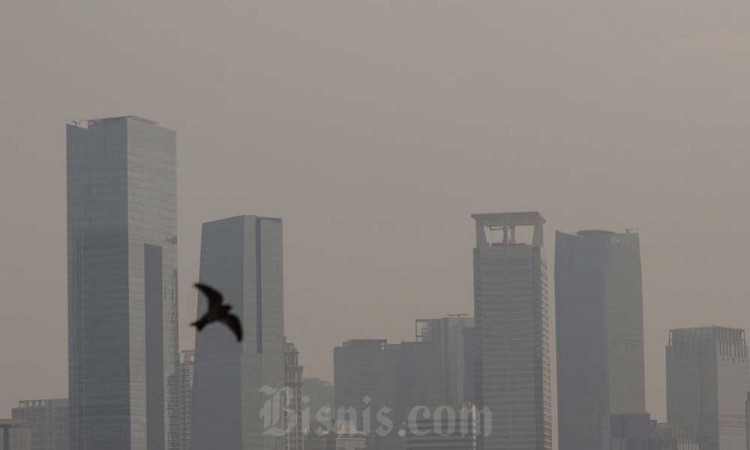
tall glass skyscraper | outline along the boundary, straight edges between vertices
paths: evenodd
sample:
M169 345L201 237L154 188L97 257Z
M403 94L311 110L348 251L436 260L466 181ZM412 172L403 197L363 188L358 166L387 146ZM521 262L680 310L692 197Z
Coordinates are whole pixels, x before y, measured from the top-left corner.
M549 319L547 296L546 265L543 256L543 230L544 218L536 212L473 214L476 224L476 247L474 251L474 286L476 331L479 346L478 383L478 397L480 410L488 409L492 416L492 430L480 430L481 449L490 450L548 450L552 449Z
M744 330L714 326L671 330L666 353L667 383L667 417L669 425L693 430L702 450L747 450L746 400L750 385L750 369L748 365L748 349Z
M238 216L203 224L200 263L200 281L221 291L243 324L245 338L239 343L228 328L220 324L210 325L196 335L196 347L193 391L192 446L193 450L274 450L283 448L285 441L279 399L284 398L285 374L282 223L280 219L251 216ZM201 296L198 303L198 317L207 311L207 300Z
M72 450L162 450L167 445L169 424L167 411L168 380L178 365L176 171L175 133L143 118L129 116L88 121L86 125L68 125L67 130L68 286L69 322L69 378L71 445Z
M610 415L642 415L646 413L645 395L642 276L638 234L590 230L574 234L556 233L555 272L559 442L559 450L600 450L612 438Z

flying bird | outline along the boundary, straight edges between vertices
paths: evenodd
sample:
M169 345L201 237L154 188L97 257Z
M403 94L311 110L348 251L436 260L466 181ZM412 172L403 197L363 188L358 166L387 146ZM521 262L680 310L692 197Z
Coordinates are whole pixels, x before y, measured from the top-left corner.
M224 303L223 295L215 289L207 285L200 283L195 283L194 286L207 298L209 303L208 311L198 320L190 325L197 328L199 332L207 325L214 322L221 322L230 328L236 336L238 341L242 341L243 333L241 322L237 316L229 312L233 306Z

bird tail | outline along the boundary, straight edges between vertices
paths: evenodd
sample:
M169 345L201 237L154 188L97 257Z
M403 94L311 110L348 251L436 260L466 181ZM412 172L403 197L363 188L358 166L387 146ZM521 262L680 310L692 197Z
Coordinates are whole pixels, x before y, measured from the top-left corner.
M206 326L206 322L202 320L201 320L194 322L190 325L196 327L198 331L202 331L202 329Z

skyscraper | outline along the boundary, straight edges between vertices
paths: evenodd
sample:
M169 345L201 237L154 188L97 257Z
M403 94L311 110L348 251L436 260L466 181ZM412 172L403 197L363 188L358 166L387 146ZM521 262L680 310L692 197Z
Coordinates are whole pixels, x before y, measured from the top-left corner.
M200 263L200 280L222 292L227 302L233 305L233 311L241 320L244 330L244 340L239 344L226 326L211 325L196 335L196 348L193 393L192 445L194 450L277 450L284 446L284 437L266 429L266 424L277 431L283 429L278 410L285 382L283 299L283 284L282 223L280 219L251 216L238 216L203 224ZM207 301L201 295L198 306L198 317L207 310Z
M549 324L547 296L546 265L542 254L544 218L536 212L473 214L476 224L476 247L473 252L474 278L475 318L479 348L478 381L479 408L490 410L492 417L492 432L485 436L488 430L478 430L483 449L489 450L548 450L552 449L551 422Z
M178 364L176 169L175 133L143 118L129 116L88 121L86 126L72 125L67 126L67 167L69 378L71 445L72 450L152 450L165 448L169 428L167 411L168 381Z
M572 234L558 232L556 236L555 269L559 444L560 450L600 450L603 443L610 440L610 415L642 415L646 413L645 400L643 309L641 266L638 234L590 230Z
M670 331L669 343L666 350L667 386L667 416L669 425L694 430L701 450L747 450L746 416L745 403L750 386L750 369L748 365L748 350L743 329L711 327L677 329Z
M67 399L47 399L43 400L29 400L21 401L18 407L12 409L12 420L22 423L30 432L32 450L68 450L70 445L69 432L69 407Z

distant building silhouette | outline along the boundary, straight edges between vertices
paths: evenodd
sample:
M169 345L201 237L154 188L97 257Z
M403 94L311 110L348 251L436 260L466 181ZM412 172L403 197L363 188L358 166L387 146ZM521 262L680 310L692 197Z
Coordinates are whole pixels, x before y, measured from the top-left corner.
M43 400L29 400L21 401L18 407L12 409L12 417L13 421L19 422L29 429L31 440L31 450L68 450L70 445L69 432L69 407L67 399L47 399Z
M669 343L666 350L667 386L667 413L669 425L693 430L702 450L747 450L746 407L747 394L750 387L750 368L748 364L748 349L743 329L714 327L676 329L670 331Z
M167 412L168 382L178 365L176 148L174 132L145 119L130 116L88 121L87 126L71 125L67 126L67 172L69 381L71 450L133 450L167 448L170 426Z
M475 401L475 368L478 352L475 335L474 319L470 317L458 316L436 319L421 319L416 322L417 334L416 338L418 342L431 343L437 345L440 361L440 371L430 377L439 377L441 393L440 398L442 404L458 404Z
M649 414L615 414L608 416L608 423L604 425L607 429L606 440L601 448L605 450L651 450L651 440L654 429L654 424Z
M334 350L336 421L346 421L367 433L367 450L397 450L405 448L404 428L407 417L412 408L416 406L436 407L441 404L441 387L440 380L441 362L437 344L429 342L404 342L397 344L388 344L386 340L364 339L348 341ZM383 409L394 427L383 436L375 432L380 425L377 415Z
M200 281L219 290L243 324L245 338L239 343L228 328L220 324L210 325L196 335L195 369L193 391L192 450L277 450L284 447L284 434L273 433L266 425L277 431L282 430L281 416L277 413L285 384L283 297L283 257L282 224L280 219L251 216L239 216L202 224ZM208 302L201 296L198 303L198 318L205 313Z
M558 433L560 450L599 450L604 442L609 442L610 415L627 415L630 420L646 413L645 388L642 277L638 234L590 230L572 234L556 232L555 276L558 400Z
M387 340L369 339L360 339L345 342L334 350L335 421L347 421L356 429L362 431L370 431L369 426L362 423L364 412L368 408L375 413L385 407L393 409L395 404L396 390L395 372L387 348ZM368 432L367 437L367 450L381 450L380 437ZM348 414L342 417L341 410L353 413L353 417Z
M316 414L324 408L329 408L329 419L333 418L335 404L334 399L334 388L332 382L318 378L303 378L303 394L309 398L308 406L310 413L310 418L311 422L316 421Z
M610 416L608 439L603 445L602 450L700 450L700 446L696 440L693 432L689 429L660 424L650 418L650 414L616 414Z
M474 277L475 320L479 347L478 382L478 400L480 409L488 408L492 415L492 432L487 436L479 429L481 447L487 450L551 450L552 444L550 359L546 264L543 255L543 230L544 218L537 212L473 214L476 224L476 246L473 253ZM523 232L528 232L524 239Z

